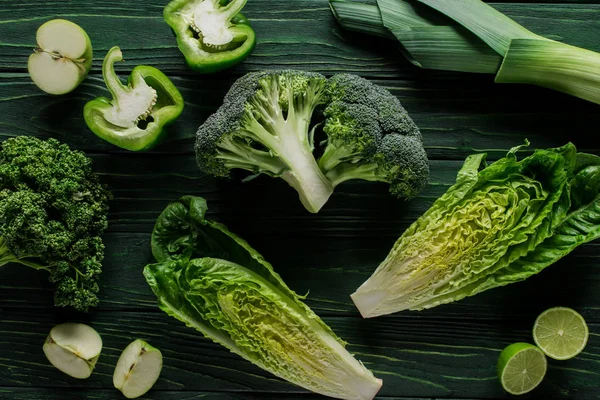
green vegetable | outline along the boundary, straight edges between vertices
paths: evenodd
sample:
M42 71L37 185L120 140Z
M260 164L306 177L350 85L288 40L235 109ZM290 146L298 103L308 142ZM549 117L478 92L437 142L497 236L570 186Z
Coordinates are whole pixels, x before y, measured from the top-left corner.
M459 173L455 184L400 237L387 257L373 275L351 296L364 317L371 317L408 309L419 310L462 299L489 289L526 279L569 253L578 245L600 237L600 157L576 152L575 145L569 144L561 148L538 151L518 162L515 153L518 148L511 150L506 157L486 167L484 154L470 156Z
M98 280L101 272L104 247L101 236L107 227L108 202L111 196L92 170L92 161L81 152L75 151L53 139L45 141L31 137L22 136L9 139L2 143L0 154L0 266L13 262L36 269L49 271L50 281L56 285L55 306L70 306L82 311L97 305Z
M319 166L334 187L342 182L353 179L385 182L390 184L390 192L397 197L413 198L422 190L427 181L429 170L427 158L422 144L420 132L397 98L383 88L355 75L341 74L332 77L328 83L328 96L331 102L324 112L326 119L323 129L328 139L324 152L318 162Z
M184 101L179 91L169 79L158 69L148 66L138 66L134 68L129 77L128 84L124 86L114 70L114 62L123 61L123 56L120 48L115 46L108 51L103 63L103 77L112 99L101 97L87 103L84 108L84 118L88 126L96 135L112 144L128 150L137 151L150 149L157 145L166 133L166 127L174 122L183 111Z
M355 2L346 0L330 0L330 5L336 18L344 28L381 36L394 37L402 44L404 53L413 64L423 68L496 74L495 81L499 83L529 83L564 92L600 104L600 54L544 38L533 33L480 0L420 0L413 2L402 0L377 0L376 4Z
M503 58L483 41L458 24L428 7L417 2L401 0L385 0L358 2L346 0L330 0L330 6L336 19L344 28L363 33L376 35L398 40L402 45L400 49L406 58L413 64L421 68L479 73L497 73Z
M205 219L206 203L203 198L186 196L168 206L157 220L151 241L153 254L159 263L146 266L144 275L157 297L162 310L249 361L282 378L312 391L332 397L350 399L373 399L382 383L344 348L345 344L282 280L269 263L246 242L229 231L221 224Z
M419 131L397 99L386 90L355 75L343 74L327 79L318 73L284 70L252 73L240 78L225 97L223 106L200 127L197 134L196 153L198 164L202 170L214 176L229 177L232 169L242 169L250 172L255 176L262 173L283 179L298 192L302 203L309 212L318 212L327 201L336 185L350 179L362 179L390 183L390 192L399 197L413 198L426 184L429 172L426 154L423 148ZM323 156L317 161L313 153L315 133L324 117L323 130L328 137Z
M250 55L255 46L256 39L255 34L248 21L240 12L246 4L246 0L172 0L164 10L164 18L175 34L179 48L185 57L187 64L192 70L203 73L213 73L233 66L241 62Z

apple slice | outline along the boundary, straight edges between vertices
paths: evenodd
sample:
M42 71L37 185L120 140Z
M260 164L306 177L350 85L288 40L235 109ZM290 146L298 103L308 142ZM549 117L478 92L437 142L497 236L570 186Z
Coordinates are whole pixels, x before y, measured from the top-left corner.
M102 340L99 334L92 328L86 325L77 323L66 323L53 327L43 346L43 350L46 356L52 365L61 371L77 379L85 379L89 377L93 371L102 349Z
M118 361L113 376L113 383L115 387L122 392L125 397L130 398L136 398L143 395L152 388L159 376L162 368L162 355L160 351L142 340L138 339L126 346Z
M50 94L58 95L67 93L75 89L85 78L91 69L93 52L90 39L86 32L75 23L62 19L55 19L45 23L38 28L36 36L38 46L28 60L28 71L34 83L42 90Z

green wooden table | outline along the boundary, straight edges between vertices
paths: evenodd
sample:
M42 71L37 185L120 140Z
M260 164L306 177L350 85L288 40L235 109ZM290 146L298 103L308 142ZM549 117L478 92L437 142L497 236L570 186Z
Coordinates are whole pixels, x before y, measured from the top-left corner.
M494 85L490 76L421 71L408 64L390 43L342 31L332 17L326 0L250 0L245 10L259 36L255 53L243 64L225 73L203 77L188 70L161 13L167 0L106 0L16 1L0 0L0 136L24 135L57 138L89 153L115 197L111 210L100 306L85 316L52 307L52 290L43 273L12 265L0 269L0 400L31 400L121 399L112 385L112 372L121 350L134 338L144 338L163 351L165 359L161 379L145 399L313 399L320 398L282 381L244 361L159 311L140 271L152 260L148 242L155 218L168 202L188 193L204 196L210 204L210 217L223 222L259 250L297 293L311 292L306 302L348 343L351 350L384 380L381 399L507 399L496 378L495 366L500 350L510 342L531 340L530 328L539 312L554 305L575 307L587 320L592 334L583 355L567 362L550 362L547 378L531 397L546 399L600 399L600 243L586 244L562 261L524 283L490 291L464 301L422 312L409 312L363 321L349 299L349 294L370 275L402 231L451 185L464 158L475 151L487 151L494 160L528 137L534 147L558 146L572 140L582 151L600 154L599 106L540 88ZM308 214L284 182L263 177L249 184L214 180L200 173L195 164L192 145L196 128L217 108L231 83L243 73L268 68L298 68L326 73L351 72L370 78L395 93L421 128L431 163L431 183L417 199L406 203L389 197L385 184L351 183L342 185L319 215ZM106 92L99 70L104 53L113 45L121 45L127 61L117 67L125 75L137 64L150 64L163 70L181 90L187 105L183 115L170 131L169 141L152 152L136 154L122 151L99 140L86 127L81 116L83 103ZM74 93L61 97L46 96L33 85L26 72L26 60L35 44L35 31L42 22L59 16L82 25L91 36L96 51L91 75ZM600 52L600 0L546 0L519 3L499 2L493 5L537 33ZM42 353L42 342L52 326L70 319L90 323L101 333L105 346L95 373L86 381L74 381L52 367Z

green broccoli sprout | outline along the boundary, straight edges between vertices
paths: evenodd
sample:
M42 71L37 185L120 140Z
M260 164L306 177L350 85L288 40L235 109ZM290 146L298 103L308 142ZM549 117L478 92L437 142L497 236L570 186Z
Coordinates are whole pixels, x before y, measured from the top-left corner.
M391 192L398 197L413 198L425 185L429 172L427 158L422 145L419 131L397 99L385 89L355 75L341 74L328 79L317 73L289 70L250 73L237 80L226 95L222 106L199 128L195 147L198 165L206 173L220 177L231 177L233 169L242 169L252 173L251 177L261 174L282 178L298 192L301 202L309 212L317 213L327 201L336 185L350 179L389 182ZM321 128L328 137L323 155L319 160L315 160L315 132Z
M2 142L0 153L0 266L10 263L18 263L35 269L49 271L49 281L55 284L55 306L71 306L80 311L86 311L98 303L98 281L102 266L104 247L101 236L107 227L108 203L112 195L99 181L92 169L92 161L83 152L75 151L53 139L44 141L33 137L18 136Z

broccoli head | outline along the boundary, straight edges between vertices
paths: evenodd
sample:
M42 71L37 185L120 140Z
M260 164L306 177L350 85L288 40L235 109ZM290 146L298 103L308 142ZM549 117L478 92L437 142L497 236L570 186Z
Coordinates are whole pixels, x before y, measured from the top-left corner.
M332 101L324 112L326 118L323 130L328 137L323 155L319 160L319 165L334 187L347 180L357 179L390 183L390 192L397 197L411 198L416 196L426 184L429 174L428 160L423 147L419 130L397 98L385 89L363 78L349 74L334 75L329 81L328 96Z
M241 169L251 172L253 176L261 174L282 178L297 191L304 206L311 212L318 212L333 192L333 187L347 179L363 179L390 183L392 194L411 198L424 186L428 175L428 166L419 131L398 100L385 89L355 75L341 74L328 79L317 73L289 70L250 73L237 80L226 95L223 104L198 130L195 149L198 165L205 172L218 177L230 177L233 169ZM328 137L323 156L317 161L313 153L315 130L322 125ZM399 135L395 139L385 137Z
M326 101L325 90L327 80L324 76L315 73L283 70L248 74L236 81L226 96L222 107L201 126L197 134L196 151L198 164L204 171L216 176L230 176L230 170L237 168L246 170L256 174L262 173L283 179L297 191L303 204L309 211L316 212L325 204L334 189L319 168L313 156L314 142L314 128L310 129L314 109Z
M36 138L20 136L3 141L0 152L0 266L12 262L50 272L49 280L55 284L55 306L71 306L83 312L97 304L98 281L102 266L104 246L101 237L107 226L108 202L112 195L98 180L92 169L92 162L83 152L75 151L53 139L44 141Z

